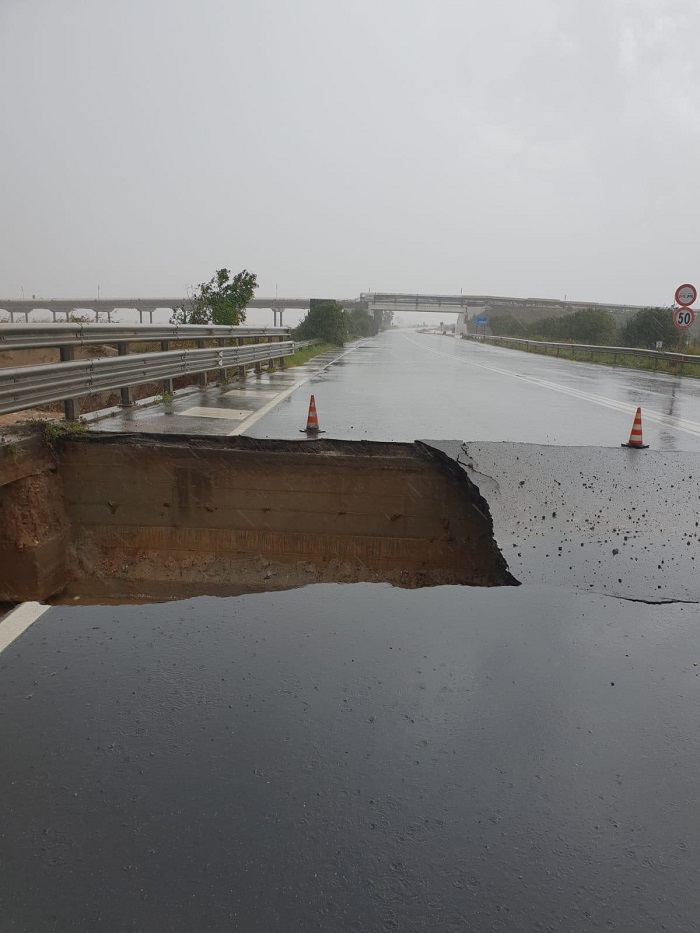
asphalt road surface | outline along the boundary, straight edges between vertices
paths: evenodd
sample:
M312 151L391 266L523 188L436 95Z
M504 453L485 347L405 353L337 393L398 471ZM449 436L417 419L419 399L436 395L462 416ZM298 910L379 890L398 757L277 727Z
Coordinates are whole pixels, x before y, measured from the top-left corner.
M698 783L700 690L697 611L687 606L652 607L538 587L484 589L445 587L417 592L360 584L317 586L290 592L222 600L209 598L144 607L52 608L0 656L0 741L4 754L0 780L3 808L0 872L0 929L27 931L324 931L631 931L695 931L700 916Z
M418 438L456 438L469 441L513 441L538 444L616 446L628 440L636 406L642 406L645 442L656 449L700 451L700 380L562 360L436 335L400 331L387 333L363 343L285 400L245 432L253 436L294 438L305 425L309 392L315 393L321 428L335 438L409 441Z
M700 929L700 814L697 771L700 760L700 617L696 577L700 403L695 381L552 360L436 336L393 333L365 342L271 407L264 401L249 434L299 438L311 391L316 395L321 423L329 436L381 440L441 439L489 501L498 541L522 586L487 589L454 586L404 592L385 585L322 586L230 599L203 598L150 606L52 607L27 628L34 607L0 622L0 730L3 764L0 774L0 930L34 933L154 931L429 933L460 931L694 931ZM648 452L622 450L637 404L643 405ZM583 445L573 450L484 443L493 440Z

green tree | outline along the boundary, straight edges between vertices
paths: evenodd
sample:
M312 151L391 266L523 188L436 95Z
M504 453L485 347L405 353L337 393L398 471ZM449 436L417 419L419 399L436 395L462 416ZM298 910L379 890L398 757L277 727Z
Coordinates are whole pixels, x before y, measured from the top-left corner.
M332 300L312 299L309 311L305 317L293 331L295 339L302 340L318 339L325 343L330 343L341 347L349 337L347 316L342 307L338 302Z
M528 325L523 324L510 314L490 318L489 325L493 334L499 336L510 336L548 341L604 345L608 345L616 341L616 328L614 319L607 311L594 308L585 308L568 315L543 318Z
M189 305L176 308L170 320L174 324L212 324L232 326L244 323L246 316L245 308L253 297L254 291L258 284L256 275L245 270L232 277L230 271L224 268L216 271L215 275L207 282L199 285L191 299Z
M621 332L621 342L626 346L639 347L653 349L657 341L662 341L664 348L668 349L676 346L678 342L678 332L673 323L673 314L671 310L657 307L651 307L638 312L623 325Z
M346 312L346 320L348 333L352 337L367 337L376 335L376 327L374 319L367 311L361 308L356 308Z
M488 325L493 335L497 336L528 337L527 328L523 324L510 314L504 314L489 318ZM475 326L471 320L470 325L470 332Z
M601 309L588 308L577 311L572 315L558 319L564 323L563 329L567 339L575 343L606 345L614 344L617 335L617 331L614 319L610 313Z

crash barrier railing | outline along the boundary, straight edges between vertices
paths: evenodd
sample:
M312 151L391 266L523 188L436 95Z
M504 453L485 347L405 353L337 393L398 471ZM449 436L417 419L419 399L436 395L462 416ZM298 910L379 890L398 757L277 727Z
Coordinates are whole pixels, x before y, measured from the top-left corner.
M239 326L204 325L135 325L80 323L31 324L0 324L0 351L39 348L74 347L89 344L125 344L159 341L178 341L234 339L240 340L254 338L260 339L283 338L290 339L290 329L282 327L276 328L255 328Z
M197 373L201 385L205 385L208 371L219 370L226 381L228 369L237 367L239 375L245 376L245 366L254 364L257 372L261 372L263 362L272 367L277 359L284 367L284 359L300 347L309 345L317 341L292 342L287 328L263 329L192 325L165 327L106 325L0 325L0 349L59 348L62 362L0 369L0 415L62 401L67 419L72 420L78 417L78 399L91 394L120 389L122 406L133 405L133 386L162 380L164 393L173 393L173 379ZM116 345L119 356L81 360L73 359L76 346L95 343ZM129 353L129 344L160 340L161 352ZM198 344L198 349L169 350L171 341L194 341ZM217 346L203 347L205 340L216 340Z
M614 364L621 357L627 357L631 356L650 359L657 361L662 360L678 363L678 374L682 373L684 363L700 363L700 355L675 353L668 351L637 348L590 345L530 340L530 339L468 334L463 337L477 342L486 341L499 345L512 345L516 347L542 349L546 352L550 348L555 349L560 356L562 350L570 351L574 359L578 350L583 357L588 353L591 357L600 353L612 356Z

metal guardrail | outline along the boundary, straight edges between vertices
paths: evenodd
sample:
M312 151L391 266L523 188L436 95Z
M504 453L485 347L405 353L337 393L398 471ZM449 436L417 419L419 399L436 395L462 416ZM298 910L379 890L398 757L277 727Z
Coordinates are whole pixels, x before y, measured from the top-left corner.
M0 415L63 400L66 419L78 418L78 399L90 394L119 389L123 407L133 404L133 386L163 380L163 391L173 393L173 379L197 373L201 386L206 384L207 372L238 367L239 375L244 376L246 366L252 364L260 371L262 363L277 360L284 366L284 358L292 354L295 347L288 328L231 327L216 325L134 325L77 323L61 324L0 324L0 350L17 351L56 347L60 353L61 363L0 368ZM74 360L76 348L97 344L115 345L118 357ZM133 343L160 343L160 352L129 353ZM196 342L197 349L171 350L171 343ZM306 341L295 346L308 345L312 341ZM216 345L206 348L207 341Z
M74 407L66 406L66 417L75 418L78 412L74 400L95 393L121 389L123 404L131 404L130 387L154 381L164 380L172 388L172 379L176 377L272 361L291 355L296 347L293 341L285 341L276 343L156 352L42 365L0 369L0 414L18 411L68 399Z
M530 339L468 334L462 337L480 342L485 341L497 344L504 344L521 346L525 348L532 347L557 350L559 355L562 349L570 351L574 357L577 350L583 353L603 353L613 356L613 363L621 356L634 356L659 360L665 360L678 363L680 373L684 363L700 363L700 355L690 354L684 354L668 351L637 348L588 345L530 340Z
M30 324L0 324L0 351L39 348L52 348L64 346L81 346L91 344L128 344L137 342L198 340L215 339L277 338L290 337L290 329L281 327L259 328L236 326L204 325L135 325L80 323Z

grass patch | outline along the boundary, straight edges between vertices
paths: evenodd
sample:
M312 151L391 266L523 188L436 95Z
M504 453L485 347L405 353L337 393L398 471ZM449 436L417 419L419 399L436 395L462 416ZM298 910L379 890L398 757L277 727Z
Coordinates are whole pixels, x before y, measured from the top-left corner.
M286 367L302 365L311 359L323 353L333 349L341 350L341 348L336 348L333 344L327 343L324 343L298 349L290 356L284 358Z
M68 421L46 420L38 418L31 418L12 426L12 433L24 435L39 435L50 449L54 450L64 438L70 437L87 433L88 429L82 421Z
M499 343L489 340L488 344L497 345L503 348L579 361L646 371L660 372L675 375L681 375L693 378L700 378L700 363L696 362L668 360L648 357L640 357L622 352L615 354L593 350L584 350L563 347L555 348L539 347L531 343L529 346L514 346L507 343Z

